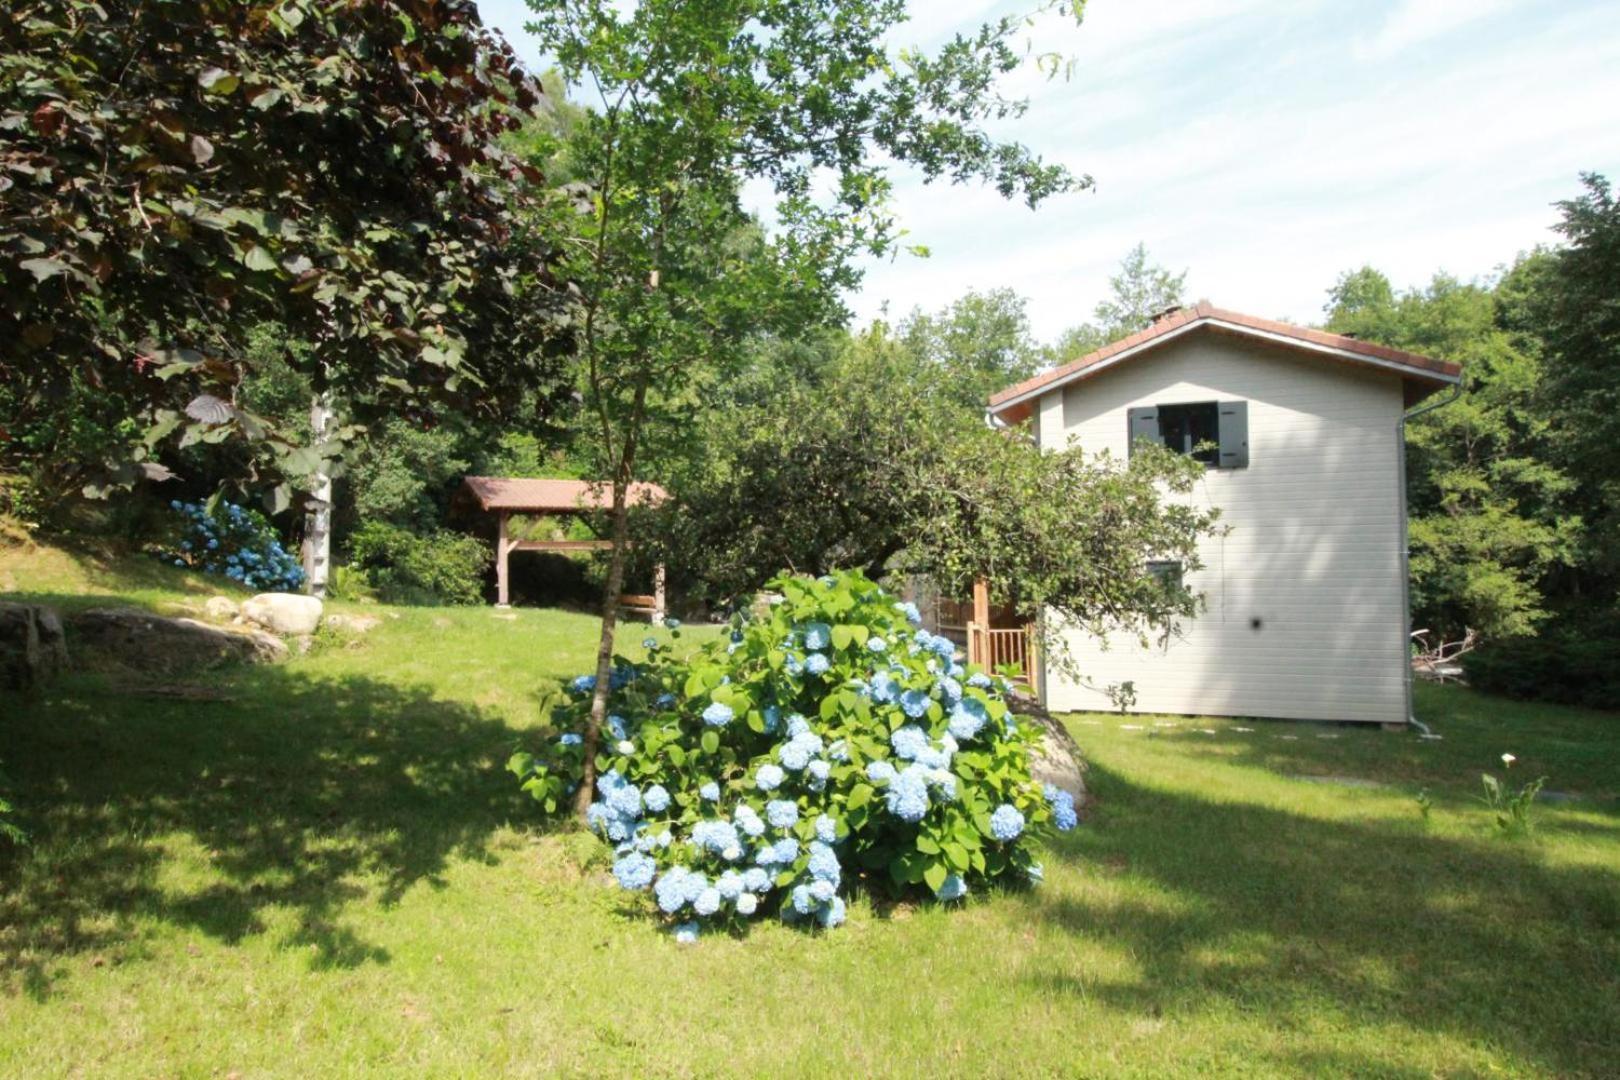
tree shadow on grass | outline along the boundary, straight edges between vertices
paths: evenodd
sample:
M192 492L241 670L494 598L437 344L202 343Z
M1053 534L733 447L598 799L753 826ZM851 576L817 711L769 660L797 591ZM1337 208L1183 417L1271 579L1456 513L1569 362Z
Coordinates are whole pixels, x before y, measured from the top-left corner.
M1080 972L1048 971L1032 977L1052 993L1081 992L1145 1013L1197 1012L1215 1000L1300 1032L1327 1016L1371 1027L1415 1027L1521 1055L1559 1074L1602 1074L1620 1060L1620 870L1554 866L1539 857L1534 843L1472 842L1429 835L1397 823L1325 821L1261 805L1212 801L1137 785L1095 763L1089 777L1101 800L1095 820L1063 843L1062 852L1084 854L1086 871L1118 882L1045 899L1043 916L1076 933L1123 943L1140 968L1139 979L1097 986Z
M202 685L229 693L229 701L156 698L88 676L67 680L34 699L0 698L0 756L10 775L13 800L27 812L34 843L0 859L0 988L45 997L71 955L140 952L142 921L192 928L230 944L267 931L271 917L296 924L277 945L308 951L316 969L388 961L386 949L365 940L346 917L351 905L391 905L417 885L439 886L450 858L492 859L487 840L498 826L529 809L503 765L520 732L470 706L435 699L427 688L406 688L362 677L319 678L276 667L231 670Z

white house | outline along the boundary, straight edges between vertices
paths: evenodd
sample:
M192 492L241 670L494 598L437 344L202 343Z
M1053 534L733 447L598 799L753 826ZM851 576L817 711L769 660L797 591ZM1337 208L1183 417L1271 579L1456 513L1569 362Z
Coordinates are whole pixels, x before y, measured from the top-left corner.
M1141 648L1134 637L1103 644L1076 630L1065 641L1088 678L1099 684L1134 683L1137 709L1146 712L1400 723L1410 718L1404 445L1404 420L1426 397L1459 383L1458 366L1351 338L1225 311L1205 303L1164 313L1147 329L994 395L989 412L1002 424L1028 423L1044 450L1070 446L1125 455L1136 438L1159 440L1184 453L1214 442L1197 498L1221 509L1226 535L1208 540L1201 551L1203 569L1186 574L1187 584L1207 597L1207 609L1164 647ZM1050 671L1040 694L1054 710L1107 708L1106 698Z

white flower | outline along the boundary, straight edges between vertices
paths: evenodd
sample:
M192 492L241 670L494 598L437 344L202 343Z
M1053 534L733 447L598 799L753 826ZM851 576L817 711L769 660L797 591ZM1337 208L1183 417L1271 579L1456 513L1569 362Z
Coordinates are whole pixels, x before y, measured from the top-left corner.
M635 749L633 742L626 740L622 740L617 743L616 750L623 755L630 755L634 753Z
M1514 754L1508 753L1504 753L1500 756L1504 766L1509 767L1517 760Z

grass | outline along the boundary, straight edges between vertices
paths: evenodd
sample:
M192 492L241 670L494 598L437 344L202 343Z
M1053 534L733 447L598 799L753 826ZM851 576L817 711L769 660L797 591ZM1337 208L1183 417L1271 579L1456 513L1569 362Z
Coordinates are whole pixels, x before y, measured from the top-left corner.
M688 1074L1479 1075L1612 1075L1620 1045L1620 715L1501 702L1455 689L1423 688L1419 706L1443 740L1349 728L1112 716L1075 717L1097 801L1086 824L1054 848L1043 890L976 897L959 911L854 904L847 928L815 937L774 925L681 949L625 894L605 887L603 850L586 836L545 831L502 767L511 748L542 723L547 693L590 663L593 621L563 612L370 608L384 620L366 638L331 642L277 667L213 672L161 697L135 676L75 675L31 700L0 697L0 752L35 844L0 860L0 1075ZM1540 806L1531 838L1503 839L1474 795L1504 750L1578 800ZM46 593L127 593L114 564L91 571L66 555ZM135 585L148 605L195 603L190 583L161 576ZM1421 787L1434 799L1426 824L1413 798Z

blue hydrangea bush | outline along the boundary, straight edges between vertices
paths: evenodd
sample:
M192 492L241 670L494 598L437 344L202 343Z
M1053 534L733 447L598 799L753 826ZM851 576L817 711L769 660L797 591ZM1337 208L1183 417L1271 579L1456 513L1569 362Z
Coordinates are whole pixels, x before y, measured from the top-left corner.
M272 525L258 512L223 501L212 511L202 502L187 503L176 500L169 505L182 517L176 548L165 555L174 565L220 575L246 587L262 591L297 591L303 587L305 576L298 558L281 544Z
M588 824L615 847L614 876L624 889L645 893L685 941L701 928L770 916L831 928L843 922L852 884L883 894L924 893L949 902L990 881L1040 882L1039 840L1046 831L1074 827L1076 811L1068 794L1034 781L1029 763L1038 730L1018 723L1005 704L1006 683L958 661L954 643L920 628L918 613L856 571L818 579L784 577L771 584L782 598L766 615L735 618L728 639L710 643L686 658L648 638L645 664L615 663ZM583 774L584 732L595 677L574 679L567 702L553 714L559 730L541 753L518 752L509 765L548 813L565 809Z

